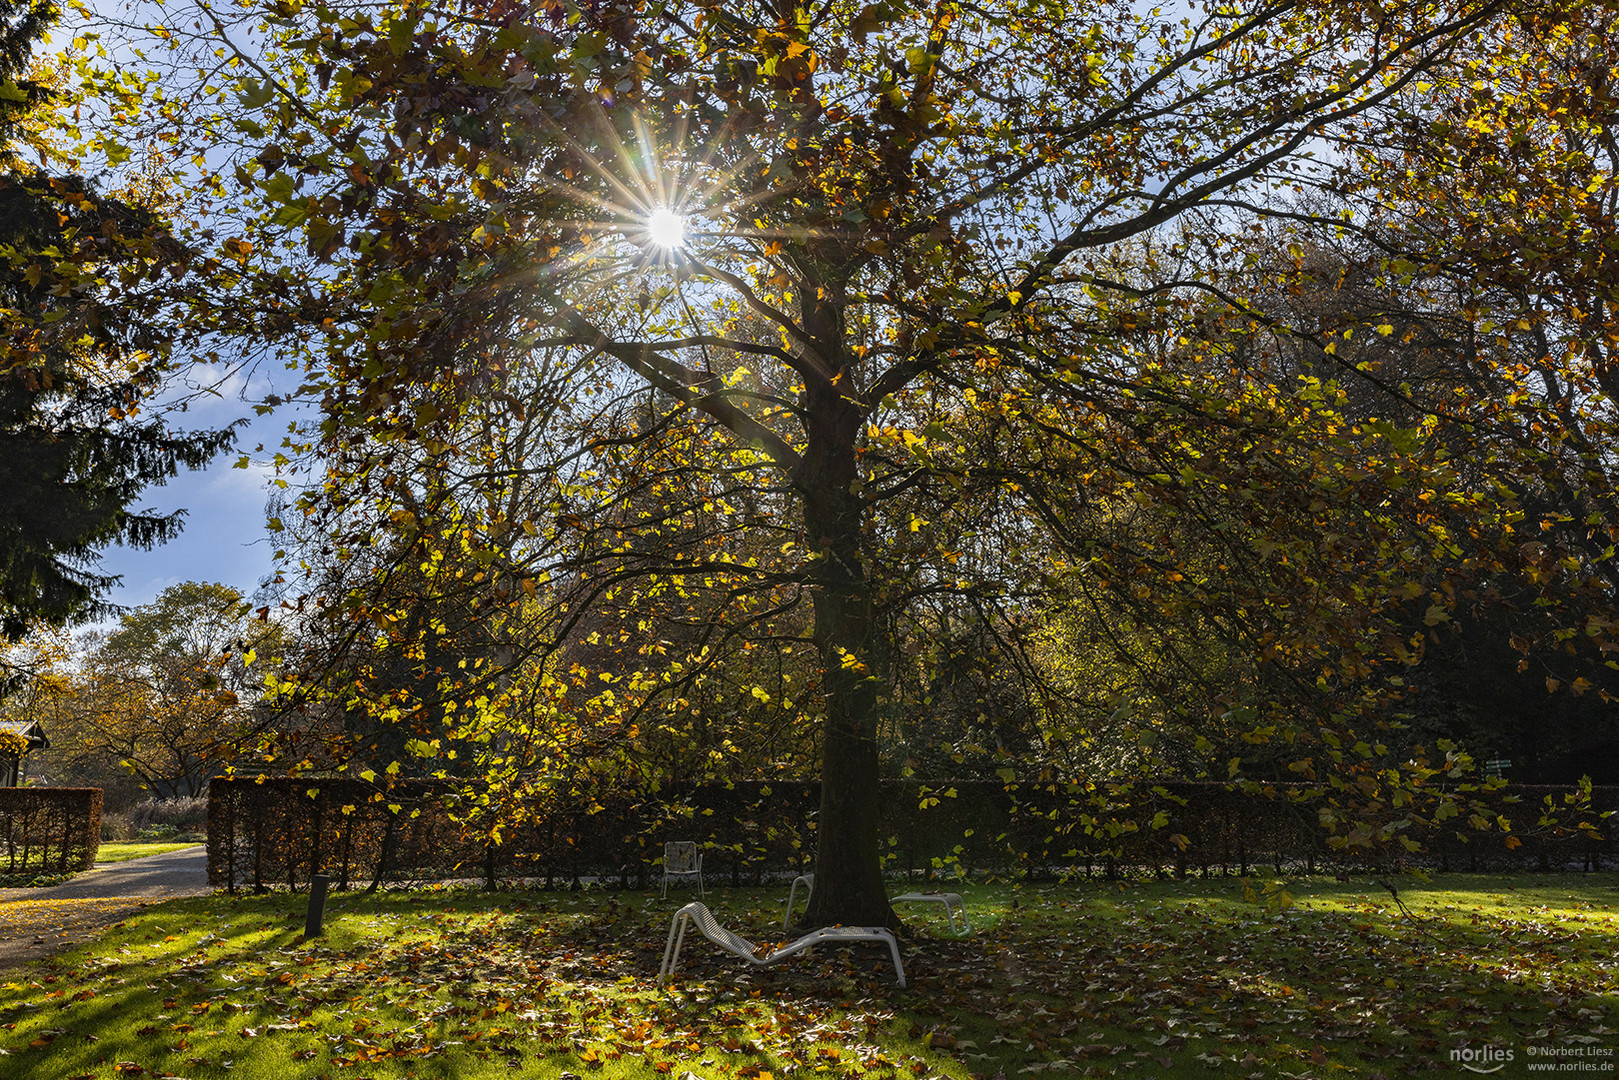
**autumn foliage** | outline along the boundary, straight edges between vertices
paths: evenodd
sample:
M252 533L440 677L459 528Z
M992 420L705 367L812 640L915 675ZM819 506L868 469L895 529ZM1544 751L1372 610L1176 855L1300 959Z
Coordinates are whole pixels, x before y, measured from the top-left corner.
M319 3L173 11L145 34L139 70L87 59L82 76L187 171L219 291L193 298L194 321L295 367L322 418L290 441L304 487L273 520L302 652L272 686L296 731L278 764L297 777L356 776L386 804L419 780L450 785L455 816L496 849L584 776L645 793L667 783L820 778L811 922L884 923L882 779L971 764L975 776L1097 785L1128 779L1315 785L1328 850L1399 858L1438 820L1504 831L1465 747L1411 723L1437 652L1466 633L1487 633L1551 688L1604 699L1615 691L1611 383L1614 162L1605 131L1615 40L1603 2L1239 3L1152 9L1131 2L958 4L432 5L392 0L340 11ZM685 240L659 239L649 222L673 210L686 218Z

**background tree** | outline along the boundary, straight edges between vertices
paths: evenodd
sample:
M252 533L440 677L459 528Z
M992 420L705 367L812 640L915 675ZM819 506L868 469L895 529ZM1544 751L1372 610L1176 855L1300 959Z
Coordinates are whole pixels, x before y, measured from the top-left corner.
M19 722L23 731L38 723L48 740L63 703L72 694L71 644L65 631L58 628L44 628L18 641L5 642L0 648L0 720ZM42 772L42 754L31 762L21 756L29 753L30 741L18 732L11 732L20 743L20 752L11 755L24 770L31 764L36 775Z
M1608 73L1619 50L1607 5L1590 4L1558 14L1526 12L1518 37L1487 36L1469 46L1464 64L1436 72L1416 86L1409 116L1370 127L1343 176L1343 192L1368 227L1347 243L1338 238L1317 282L1333 286L1339 308L1391 331L1387 336L1363 335L1354 345L1377 397L1468 422L1447 434L1470 486L1499 485L1517 502L1520 573L1485 575L1446 603L1455 618L1428 628L1424 668L1414 673L1416 721L1430 730L1441 724L1519 765L1514 777L1543 776L1576 748L1610 745L1616 718L1612 629L1616 538L1612 444L1616 420L1613 214L1619 207L1619 148L1608 133L1614 113ZM1492 79L1476 86L1468 73L1489 70Z
M122 768L159 797L194 796L204 793L208 780L256 745L275 723L277 714L261 705L263 673L280 661L285 639L279 624L258 619L239 591L225 585L187 582L166 588L156 600L122 617L119 628L88 640L72 701L65 705L59 738L53 735L53 753L77 762L97 762Z

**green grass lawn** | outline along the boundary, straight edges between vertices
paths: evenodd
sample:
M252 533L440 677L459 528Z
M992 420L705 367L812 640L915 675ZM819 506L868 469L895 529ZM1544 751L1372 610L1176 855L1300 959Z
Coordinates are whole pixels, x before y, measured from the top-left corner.
M767 971L749 971L690 934L677 981L661 991L655 980L671 912L688 898L631 893L486 893L452 890L332 898L326 938L303 941L304 898L280 895L167 902L118 925L94 946L15 972L0 994L0 1074L43 1078L467 1078L716 1078L1077 1076L1198 1077L1466 1076L1452 1051L1514 1055L1497 1076L1527 1076L1530 1062L1588 1060L1611 1076L1619 1030L1619 876L1523 875L1504 878L1445 876L1403 890L1409 918L1377 887L1317 880L1292 883L1298 906L1276 913L1246 902L1236 879L1129 885L966 886L975 935L955 940L931 906L908 909L907 989L896 988L884 949L822 950ZM782 889L710 891L709 902L725 923L760 942L778 938Z
M103 842L98 849L96 859L97 863L117 863L196 846L198 841L164 841L160 842Z

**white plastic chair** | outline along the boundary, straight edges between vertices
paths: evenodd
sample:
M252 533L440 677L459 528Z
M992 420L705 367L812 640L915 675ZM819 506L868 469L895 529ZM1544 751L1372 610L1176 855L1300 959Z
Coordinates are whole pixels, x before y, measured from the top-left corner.
M762 956L757 946L720 925L708 908L700 902L691 902L677 911L672 921L659 976L660 984L674 972L688 926L695 925L703 935L726 952L756 967L768 966L824 942L852 942L865 941L885 943L889 948L899 987L904 988L906 983L897 941L889 930L879 927L832 926L813 931Z
M664 849L664 872L661 897L666 898L670 877L691 877L695 876L700 896L705 895L702 874L702 854L695 842L688 841L666 842Z

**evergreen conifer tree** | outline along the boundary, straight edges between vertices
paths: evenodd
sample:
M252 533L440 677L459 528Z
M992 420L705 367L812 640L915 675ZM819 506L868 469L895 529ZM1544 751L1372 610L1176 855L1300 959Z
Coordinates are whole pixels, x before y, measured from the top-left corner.
M97 570L95 555L112 541L148 548L179 533L183 511L155 515L131 507L144 489L174 476L181 465L198 468L231 442L230 430L180 433L146 407L172 371L162 313L161 284L187 257L152 211L99 195L82 177L52 174L47 165L31 160L20 123L30 112L51 106L51 91L27 77L32 48L59 14L51 0L0 0L0 355L0 634L15 639L33 621L57 624L107 613L106 594L117 580Z

